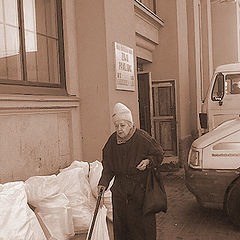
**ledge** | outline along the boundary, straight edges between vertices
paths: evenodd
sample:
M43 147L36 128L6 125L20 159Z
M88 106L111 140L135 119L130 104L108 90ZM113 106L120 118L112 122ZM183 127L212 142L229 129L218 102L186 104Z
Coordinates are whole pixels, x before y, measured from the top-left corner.
M159 43L159 31L161 27L163 27L164 23L163 20L137 0L134 1L135 23L135 31L136 51L136 56L147 61L152 62L152 54L155 49L155 48Z
M160 27L164 26L164 21L157 15L156 14L146 7L141 3L139 1L135 0L134 5L135 13L138 13L146 19L150 21L150 22L156 26Z
M74 96L55 96L25 95L17 95L1 94L0 97L0 111L9 110L19 111L23 110L46 109L46 110L51 109L56 109L61 110L59 109L75 108L79 107L80 102L78 97Z

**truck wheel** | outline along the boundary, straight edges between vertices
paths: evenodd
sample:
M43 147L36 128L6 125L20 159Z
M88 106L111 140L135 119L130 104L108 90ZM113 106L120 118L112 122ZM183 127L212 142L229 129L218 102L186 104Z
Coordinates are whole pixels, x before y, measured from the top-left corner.
M240 226L240 201L239 203L240 195L240 179L238 179L231 187L229 191L227 196L225 208L226 212L230 219L235 225Z

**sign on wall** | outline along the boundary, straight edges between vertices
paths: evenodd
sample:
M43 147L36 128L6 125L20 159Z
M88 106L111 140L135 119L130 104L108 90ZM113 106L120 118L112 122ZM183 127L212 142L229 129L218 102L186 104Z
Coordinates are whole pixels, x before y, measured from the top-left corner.
M135 87L134 62L134 58L133 49L123 45L116 42L115 43L115 59L116 79L116 89L121 90L135 91Z

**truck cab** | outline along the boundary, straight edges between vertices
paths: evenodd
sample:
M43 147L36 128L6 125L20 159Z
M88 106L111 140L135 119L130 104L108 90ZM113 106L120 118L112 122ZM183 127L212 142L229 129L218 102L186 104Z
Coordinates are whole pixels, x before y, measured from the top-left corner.
M192 144L188 158L188 163L185 167L185 183L190 192L192 192L195 196L199 204L205 207L211 207L224 209L234 224L240 226L240 206L239 202L240 196L240 118L238 117L232 120L229 120L219 125L212 130L196 139ZM218 102L222 101L226 104L228 104L228 88L224 88L224 97L220 96L217 102L218 106L221 107ZM235 75L232 73L224 74L223 73L220 78L227 82L228 75ZM212 98L210 99L217 99L217 95L215 98L214 86L211 94ZM217 110L214 114L212 110L211 115L217 118ZM217 82L213 84L219 84L217 74L215 78ZM232 81L236 78L232 77ZM225 87L229 87L226 84Z
M203 133L211 131L216 127L227 120L236 118L240 113L240 63L230 64L222 65L217 67L214 73L211 81L205 98L203 101L201 112L199 115L200 119L200 123Z

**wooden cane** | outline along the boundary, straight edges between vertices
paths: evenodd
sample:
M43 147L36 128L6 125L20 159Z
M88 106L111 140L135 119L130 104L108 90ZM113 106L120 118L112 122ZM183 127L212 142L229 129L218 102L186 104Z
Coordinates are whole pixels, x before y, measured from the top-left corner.
M101 188L99 192L96 205L92 221L88 236L87 240L91 240L92 235L96 219L100 204L102 195L103 193L103 188Z

